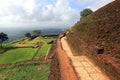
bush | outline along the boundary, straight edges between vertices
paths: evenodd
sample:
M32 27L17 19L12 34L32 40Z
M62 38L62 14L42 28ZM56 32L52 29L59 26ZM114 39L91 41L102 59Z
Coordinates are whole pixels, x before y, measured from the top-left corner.
M88 8L87 8L82 11L80 13L81 18L82 18L94 12L90 9Z

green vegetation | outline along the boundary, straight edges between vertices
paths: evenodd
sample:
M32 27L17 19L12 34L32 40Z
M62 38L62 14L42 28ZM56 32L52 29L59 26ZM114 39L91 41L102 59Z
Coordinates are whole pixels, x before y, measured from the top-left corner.
M29 39L25 37L23 38L22 38L12 41L8 43L3 44L4 49L8 48L15 47L15 45L23 41Z
M80 13L81 18L82 18L94 12L90 9L88 8L87 8L82 11Z
M8 66L7 68L7 66L3 68L1 66L0 71L0 80L48 80L50 65L50 63L49 62L45 63L35 63L27 64L17 65L15 64L13 63L25 61L27 60L38 60L45 56L48 50L51 46L53 44L46 44L49 42L56 39L55 37L43 38L45 37L37 37L33 39L30 40L29 38L25 37L26 38L21 38L17 40L13 41L9 43L3 44L4 49L0 49L0 51L4 50L6 51L1 54L0 55L0 64L13 64L15 65ZM38 45L40 44L38 43L42 43L41 47L39 48L32 48L33 46ZM38 53L36 53L37 51L38 49ZM34 58L35 55L35 59Z
M4 64L13 63L19 62L27 60L31 60L35 54L36 53L35 61L36 60L37 60L46 55L46 54L48 50L51 46L51 44L46 44L49 42L56 39L55 37L43 38L45 37L38 37L32 40L29 40L29 39L25 37L26 38L21 38L17 40L13 41L9 43L3 44L3 46L5 49L0 50L0 52L4 52L5 53L0 54L0 64ZM37 54L36 51L39 49L37 48L32 48L32 46L37 45L38 42L41 42L43 44ZM24 48L27 47L29 48Z
M31 33L25 33L25 37L31 38Z
M41 38L39 37L36 38L32 40L30 40L26 43L30 45L36 44L36 43L41 41Z
M50 47L51 47L51 44L44 44L41 48L39 52L43 55L45 56L45 55Z
M25 65L15 66L7 68L0 68L0 80L48 80L49 73L50 63L41 63L37 64L31 64Z
M46 44L49 42L56 39L55 37L46 38L42 37L40 38L40 42L44 43L43 44L37 54L35 58L36 60L40 59L40 58L45 56L51 46L51 44Z
M41 37L40 40L41 38L40 42L44 42L45 43L49 42L53 40L56 40L56 37L49 37L47 38Z
M56 39L56 37L44 37L38 36L42 33L40 31L36 31L35 29L34 33L35 34L31 36L31 34L27 33L24 35L27 37L21 38L20 39L7 43L3 44L3 48L0 48L0 66L3 64L12 64L7 66L5 65L4 67L0 67L0 76L0 80L48 80L50 65L50 63L49 62L43 63L34 63L34 60L40 60L44 59L43 57L45 56L48 50L51 46L53 44L48 44L50 41L51 43L51 41ZM19 65L14 63L25 61L27 61L28 60L33 60L32 63L27 64L23 62L23 64Z
M32 40L32 39L36 39L34 38L41 36L41 30L34 30L33 29L32 34L28 32L23 35L26 37L27 37Z
M3 54L0 54L0 64L2 64L13 63L27 60L31 60L34 55L34 54L37 49L29 48L17 48L9 50Z
M41 48L36 56L36 58L37 60L46 55L47 52L51 46L51 44L44 44Z
M2 32L0 34L0 48L3 48L2 43L3 45L3 42L8 40L8 35Z

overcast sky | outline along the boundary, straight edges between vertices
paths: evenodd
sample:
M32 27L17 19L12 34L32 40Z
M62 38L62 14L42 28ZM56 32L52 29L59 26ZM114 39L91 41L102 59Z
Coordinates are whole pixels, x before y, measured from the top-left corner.
M103 6L115 0L0 0L0 29L5 28L30 28L34 27L47 28L52 28L50 27L56 28L60 28L69 27L73 25L73 24L79 20L80 16L79 14L81 10L83 10L85 8L90 8L94 11Z

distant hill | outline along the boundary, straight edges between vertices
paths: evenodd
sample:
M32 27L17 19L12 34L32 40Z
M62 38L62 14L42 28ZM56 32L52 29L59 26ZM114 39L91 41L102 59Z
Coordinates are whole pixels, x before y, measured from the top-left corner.
M46 35L50 34L51 35L58 35L64 31L64 29L43 29L42 32L42 34Z
M7 30L9 31L4 30L3 32L7 33L9 38L9 41L11 41L19 38L24 36L25 33L28 32L32 33L32 30L28 30L30 29L26 30L9 30L11 31ZM42 31L42 34L46 35L50 34L51 35L58 35L64 31L66 29L61 29L51 28L53 29L49 28L51 29L44 29L40 30ZM33 30L34 30L34 29L33 28ZM38 28L38 30L39 30L39 29Z

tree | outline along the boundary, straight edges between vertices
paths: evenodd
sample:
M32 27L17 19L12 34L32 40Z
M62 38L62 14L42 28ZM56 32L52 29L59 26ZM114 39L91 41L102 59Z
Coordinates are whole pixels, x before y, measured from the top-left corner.
M33 30L34 35L37 36L41 35L41 30Z
M31 33L25 33L25 37L31 38Z
M3 48L2 46L3 42L8 40L8 35L2 32L0 34L0 42L1 46L0 47Z
M80 12L81 18L82 18L94 12L89 8L88 8L84 9L84 10Z

